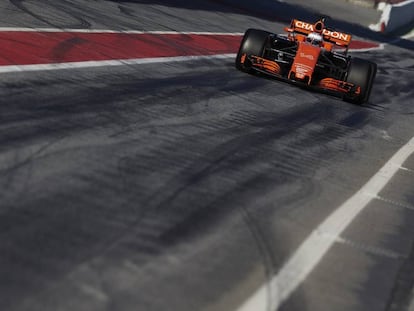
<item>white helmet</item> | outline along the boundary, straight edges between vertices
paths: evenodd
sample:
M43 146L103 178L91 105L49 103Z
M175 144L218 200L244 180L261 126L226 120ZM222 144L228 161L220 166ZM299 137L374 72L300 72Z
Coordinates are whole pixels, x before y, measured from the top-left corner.
M307 37L306 41L312 43L314 45L320 45L323 39L321 34L320 34L313 32L307 36Z

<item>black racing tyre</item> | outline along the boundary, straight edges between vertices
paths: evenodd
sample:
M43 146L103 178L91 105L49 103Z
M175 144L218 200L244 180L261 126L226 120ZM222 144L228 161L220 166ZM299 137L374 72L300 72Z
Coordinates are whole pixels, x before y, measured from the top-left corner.
M374 63L363 59L357 58L352 58L348 71L346 81L361 87L361 92L359 96L355 97L345 97L345 100L357 104L363 104L367 102L369 98L376 73L377 69L377 65Z
M242 65L241 60L243 54L251 55L262 56L267 39L271 33L266 31L254 29L248 29L245 33L243 38L237 55L235 64L237 69L246 72L251 72L251 68L249 62L247 61Z

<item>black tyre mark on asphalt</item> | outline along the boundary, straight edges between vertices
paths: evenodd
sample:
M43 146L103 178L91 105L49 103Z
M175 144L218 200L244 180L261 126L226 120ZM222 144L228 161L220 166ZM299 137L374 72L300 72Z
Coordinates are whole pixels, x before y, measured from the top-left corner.
M149 216L156 218L156 213L172 214L164 219L174 219L174 214L180 214L182 218L179 223L170 223L171 228L162 234L168 245L172 245L190 237L196 236L198 231L202 226L193 225L201 221L206 225L207 220L216 219L212 215L216 214L223 218L223 210L214 214L216 200L208 205L200 206L195 210L187 208L181 212L171 207L180 196L191 189L202 189L204 181L210 177L218 175L231 168L242 171L243 167L255 161L258 153L263 157L272 156L272 152L266 155L262 149L266 150L265 146L311 122L316 122L318 112L305 110L292 112L292 116L285 115L282 122L278 117L276 120L257 123L255 126L262 126L262 131L237 137L214 148L203 157L196 160L154 193L144 205L148 207L148 212L140 215L134 225L139 230L142 219ZM257 246L262 254L263 262L270 278L278 264L272 253L271 248L267 246L267 241L256 225L247 211L243 211L249 229L257 242ZM289 179L294 178L298 175L305 174L306 168L318 166L316 158L302 156L303 165L295 171L287 163L275 165L273 175ZM342 128L326 127L319 135L312 135L318 137L313 143L318 145L327 143L329 140L341 137L358 128L346 131ZM309 187L307 183L312 184L309 179L298 193L290 194L280 199L281 205L292 200L300 200L300 197L308 195L314 191L313 187ZM307 139L303 137L303 141L297 141L298 145L311 147L310 143L305 144ZM365 123L365 118L353 121L353 125L359 124L361 126ZM287 162L298 160L290 158L288 154L281 155ZM134 162L140 162L131 160L127 166L129 170L133 169ZM198 141L203 140L204 133L198 138L194 136L191 140ZM238 190L234 189L223 196L230 196ZM127 235L135 235L139 233L127 232ZM221 136L220 132L215 132L214 136ZM320 151L326 154L326 149ZM266 174L270 174L269 170Z
M123 14L127 16L133 17L135 16L134 12L135 14L134 10L131 9L123 5L118 5L119 10L121 14Z
M391 294L386 307L385 311L411 311L410 304L413 298L414 282L414 244L409 257L404 260L399 271Z
M29 9L27 7L24 3L27 0L9 0L11 4L12 4L23 12L44 23L55 28L90 28L90 23L85 20L78 15L72 12L70 8L73 4L68 2L68 7L60 5L55 1L48 2L43 4L44 6L48 6L66 14L72 18L78 21L78 23L57 25L59 24L50 21L50 18L45 17L37 13L36 13ZM49 10L43 10L46 12Z
M32 152L27 156L22 159L16 154L15 159L13 164L5 168L0 169L0 178L4 178L4 182L2 182L2 192L0 192L0 200L4 206L13 206L5 198L11 193L17 194L20 193L23 197L27 191L27 187L26 186L29 182L31 178L31 173L30 175L31 168L29 167L36 159L40 157L52 146L66 137L63 135L60 137L58 137L51 140L42 145L36 150ZM24 180L26 184L18 184L18 190L15 185L16 174L20 172L18 171L24 167L26 171ZM3 209L2 212L6 212Z
M59 42L59 44L55 46L51 52L52 54L52 60L55 62L64 61L65 59L65 55L68 53L75 47L88 42L87 40L81 38L75 37L74 37L61 42Z

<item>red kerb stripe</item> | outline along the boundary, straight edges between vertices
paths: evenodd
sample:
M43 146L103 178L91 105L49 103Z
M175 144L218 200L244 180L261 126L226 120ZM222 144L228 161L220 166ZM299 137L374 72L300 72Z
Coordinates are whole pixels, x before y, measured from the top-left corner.
M0 65L17 65L40 64L125 59L184 56L203 55L210 55L236 53L242 36L227 34L158 34L97 33L65 32L39 32L17 31L5 31L0 33ZM378 44L353 40L351 48L356 49L362 49L374 47L378 47Z
M228 35L168 34L133 34L111 33L92 33L18 32L0 32L0 65L18 65L89 61L161 57L226 54L235 52L240 42L240 36Z

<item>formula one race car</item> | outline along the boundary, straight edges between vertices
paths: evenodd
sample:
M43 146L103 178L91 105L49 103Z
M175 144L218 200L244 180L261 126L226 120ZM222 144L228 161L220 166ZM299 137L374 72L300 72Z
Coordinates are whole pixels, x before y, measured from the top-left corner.
M325 27L325 18L321 18L314 24L309 23L294 19L289 27L284 28L288 35L280 35L257 29L248 29L244 35L236 59L236 68L242 71L251 73L260 72L278 78L300 84L304 86L328 92L341 97L347 101L358 104L362 104L368 101L378 66L372 62L358 58L351 58L348 54L348 48L351 41L351 35Z

